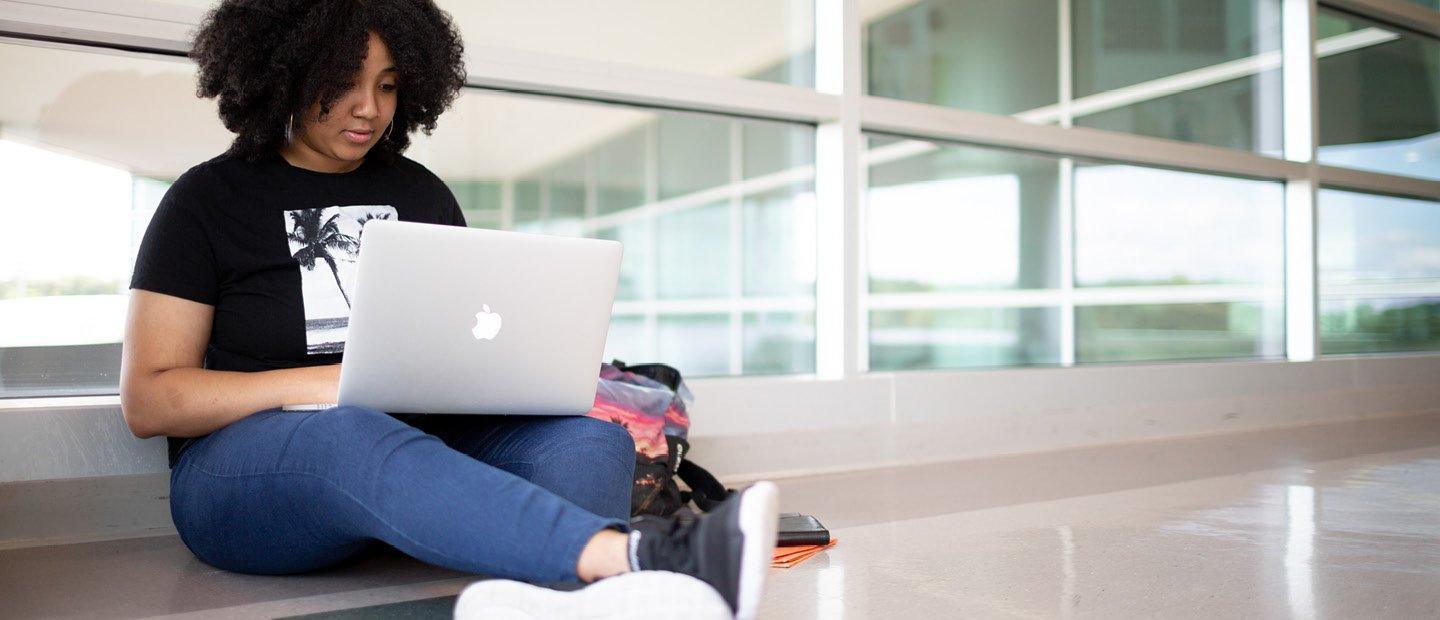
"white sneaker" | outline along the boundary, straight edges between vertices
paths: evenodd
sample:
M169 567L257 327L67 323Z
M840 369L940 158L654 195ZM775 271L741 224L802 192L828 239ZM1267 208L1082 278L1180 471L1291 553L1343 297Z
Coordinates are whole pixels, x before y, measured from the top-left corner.
M696 578L678 573L662 571L637 571L603 579L573 591L558 591L517 581L494 579L477 582L464 589L457 601L454 613L455 620L521 620L560 619L611 620L672 617L702 620L716 620L732 618L730 607L715 589Z

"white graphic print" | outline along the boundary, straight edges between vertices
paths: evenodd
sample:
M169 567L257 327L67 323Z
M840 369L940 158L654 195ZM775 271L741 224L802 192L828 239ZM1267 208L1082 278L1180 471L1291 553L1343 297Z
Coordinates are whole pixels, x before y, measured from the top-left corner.
M343 352L347 334L353 286L364 224L373 219L397 220L397 211L390 205L352 205L285 211L286 234L291 254L297 261L301 277L307 351L310 355Z

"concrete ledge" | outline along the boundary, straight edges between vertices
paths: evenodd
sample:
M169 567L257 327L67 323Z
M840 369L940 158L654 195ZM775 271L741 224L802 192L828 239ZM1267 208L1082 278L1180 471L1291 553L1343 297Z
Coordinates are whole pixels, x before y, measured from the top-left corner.
M118 405L91 405L77 407L57 406L29 409L0 409L0 483L163 472L168 468L164 438L138 439L128 430ZM49 404L64 399L43 399Z
M128 538L176 534L169 512L169 476L165 473L140 474L0 484L0 550L45 545L81 543Z
M1332 358L1314 362L1230 362L957 372L925 372L872 375L845 383L844 390L824 390L826 382L797 380L726 384L697 382L691 457L722 476L746 479L807 474L1040 451L1110 443L1440 412L1440 356Z
M897 445L898 452L881 452L888 429L929 428L945 437L944 444L923 446L929 460L944 460L1108 442L1364 418L1368 416L1418 414L1440 407L1440 355L1334 358L1311 362L1222 362L1095 366L1061 369L1023 369L872 374L832 382L800 377L772 377L694 380L691 385L697 397L692 412L695 457L713 464L721 474L739 476L795 469L798 464L784 454L753 453L743 461L718 453L721 447L769 436L811 443L810 437L857 437L856 442L828 442L811 448L833 454L825 462L863 467L893 463L918 448ZM43 399L32 409L10 403L0 410L0 483L166 472L164 439L136 440L125 426L118 406L82 399L79 406L65 406L66 399Z

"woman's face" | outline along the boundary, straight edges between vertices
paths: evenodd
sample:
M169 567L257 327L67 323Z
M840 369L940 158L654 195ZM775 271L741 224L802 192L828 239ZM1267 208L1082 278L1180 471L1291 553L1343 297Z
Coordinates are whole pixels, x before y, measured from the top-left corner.
M356 82L331 108L327 116L321 119L319 102L312 104L294 126L292 140L280 151L291 164L308 169L325 172L346 172L358 167L370 149L377 143L392 121L397 103L397 71L386 44L372 31L368 39L368 50Z

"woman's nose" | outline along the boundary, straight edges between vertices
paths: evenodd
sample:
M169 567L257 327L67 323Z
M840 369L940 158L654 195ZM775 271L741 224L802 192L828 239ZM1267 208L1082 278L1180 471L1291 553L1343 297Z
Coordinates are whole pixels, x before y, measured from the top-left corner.
M357 100L354 105L353 114L357 117L372 119L378 116L379 112L378 95L378 90L374 88L362 87L358 89Z

